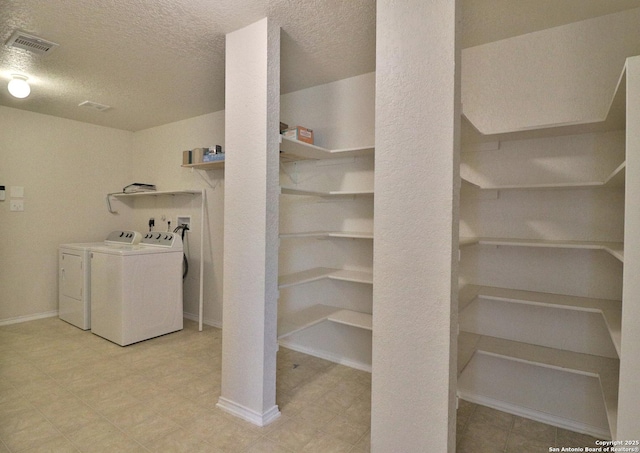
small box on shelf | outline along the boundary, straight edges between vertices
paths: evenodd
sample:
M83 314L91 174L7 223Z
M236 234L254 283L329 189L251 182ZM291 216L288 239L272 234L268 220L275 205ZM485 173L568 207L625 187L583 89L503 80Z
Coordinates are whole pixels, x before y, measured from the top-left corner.
M314 144L314 137L313 130L300 126L296 126L296 127L288 129L284 131L283 136L289 138L301 141L310 144Z

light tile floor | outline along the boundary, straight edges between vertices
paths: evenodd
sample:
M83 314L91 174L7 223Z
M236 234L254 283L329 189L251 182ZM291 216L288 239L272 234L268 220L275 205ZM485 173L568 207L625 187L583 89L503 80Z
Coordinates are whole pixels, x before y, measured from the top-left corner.
M370 374L282 348L278 356L277 402L283 415L266 428L259 428L227 414L215 407L220 389L221 330L209 327L198 333L196 323L185 321L185 330L123 348L54 318L0 327L0 453L13 452L243 452L247 453L342 452L360 453L369 451L370 399L371 383ZM549 446L591 445L594 439L461 401L458 413L458 452L548 452Z

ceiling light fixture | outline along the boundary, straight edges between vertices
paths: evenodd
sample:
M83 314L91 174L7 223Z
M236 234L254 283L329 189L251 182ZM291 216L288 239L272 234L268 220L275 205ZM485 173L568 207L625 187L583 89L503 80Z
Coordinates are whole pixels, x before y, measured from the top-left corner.
M29 79L25 76L13 74L12 79L8 84L8 90L11 95L15 97L20 99L25 98L29 95L31 90L30 86L27 81Z

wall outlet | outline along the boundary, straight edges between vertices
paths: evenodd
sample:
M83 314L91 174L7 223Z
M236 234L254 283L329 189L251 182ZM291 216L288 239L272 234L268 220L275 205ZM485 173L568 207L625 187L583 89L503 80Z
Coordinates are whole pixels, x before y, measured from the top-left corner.
M24 201L22 200L13 200L13 198L10 202L10 211L24 211Z

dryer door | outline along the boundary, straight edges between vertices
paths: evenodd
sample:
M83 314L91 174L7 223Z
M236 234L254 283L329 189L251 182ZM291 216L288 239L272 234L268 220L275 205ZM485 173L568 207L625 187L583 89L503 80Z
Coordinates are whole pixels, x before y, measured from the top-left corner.
M61 253L60 274L60 290L62 296L71 298L77 300L82 300L83 292L83 261L82 256L65 253Z

